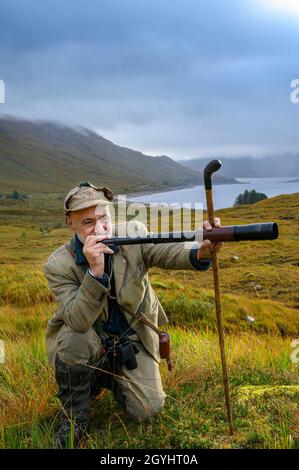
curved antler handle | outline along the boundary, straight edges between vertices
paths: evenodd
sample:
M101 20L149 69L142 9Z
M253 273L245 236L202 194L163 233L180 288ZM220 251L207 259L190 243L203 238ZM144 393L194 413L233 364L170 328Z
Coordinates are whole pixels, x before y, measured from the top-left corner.
M212 187L211 175L215 172L219 170L222 164L220 160L218 159L214 159L216 160L213 160L207 164L204 170L204 182L205 188L206 190L210 190Z

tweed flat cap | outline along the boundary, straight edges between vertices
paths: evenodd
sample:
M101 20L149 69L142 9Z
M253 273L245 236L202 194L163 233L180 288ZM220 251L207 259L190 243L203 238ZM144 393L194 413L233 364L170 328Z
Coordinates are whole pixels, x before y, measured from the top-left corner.
M70 190L66 197L64 201L64 212L67 216L67 214L72 211L76 211L101 204L112 204L113 198L113 194L110 188L106 187L97 187L87 181L86 182L82 182L77 186Z

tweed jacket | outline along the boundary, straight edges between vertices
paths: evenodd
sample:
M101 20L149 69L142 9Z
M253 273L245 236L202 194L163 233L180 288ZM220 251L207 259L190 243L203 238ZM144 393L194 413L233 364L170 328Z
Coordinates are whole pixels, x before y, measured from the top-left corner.
M117 301L128 322L132 322L132 314L136 314L142 302L142 308L137 317L133 319L132 326L144 347L156 361L160 362L158 334L152 328L140 321L142 314L153 324L158 328L169 321L149 280L148 272L149 268L154 266L166 269L196 269L190 259L190 249L194 246L194 242L180 243L128 245L120 246L119 252L112 255ZM63 244L49 256L44 266L44 272L57 304L57 309L48 323L46 333L47 349L54 347L58 333L64 324L79 332L87 332L99 317L105 321L108 317L108 298L110 286L106 287L89 273L88 263L78 264ZM146 227L139 222L134 222L136 230L139 236L148 233ZM197 269L207 270L207 266Z

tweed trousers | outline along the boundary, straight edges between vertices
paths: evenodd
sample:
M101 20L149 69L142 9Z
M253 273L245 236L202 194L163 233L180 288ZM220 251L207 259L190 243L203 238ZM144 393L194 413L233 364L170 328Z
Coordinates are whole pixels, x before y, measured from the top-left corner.
M136 358L138 364L137 368L133 370L129 370L126 366L122 366L122 376L113 376L121 393L126 412L137 422L141 422L152 417L159 412L164 405L165 395L162 385L158 362L147 352L138 339L137 335L132 335L130 338L138 350ZM87 367L94 366L100 360L102 349L102 344L99 336L92 327L86 333L77 332L65 324L59 332L55 344L47 344L47 348L49 360L53 368L55 368L55 358L57 353L61 360L70 364L86 364Z

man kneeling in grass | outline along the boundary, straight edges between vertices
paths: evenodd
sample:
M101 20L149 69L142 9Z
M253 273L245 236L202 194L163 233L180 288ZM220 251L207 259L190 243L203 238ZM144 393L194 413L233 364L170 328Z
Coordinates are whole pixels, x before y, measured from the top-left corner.
M62 405L61 423L56 435L56 445L65 449L71 441L77 447L88 430L91 403L102 387L111 389L116 400L135 421L140 422L153 416L163 407L165 398L159 370L160 355L157 328L169 321L148 279L148 269L153 266L168 269L188 269L207 270L211 263L211 250L219 251L222 244L206 240L201 244L187 249L185 243L149 244L110 247L100 242L114 235L115 227L111 222L109 207L114 197L108 187L97 187L86 181L71 190L65 198L64 207L67 223L73 235L69 242L55 250L46 261L44 271L57 303L57 310L48 323L46 334L46 344L49 360L54 369L58 388L58 396ZM145 225L135 221L133 226L139 236L148 233ZM206 230L212 229L209 222L204 221L203 225ZM220 227L220 220L215 218L215 225Z

